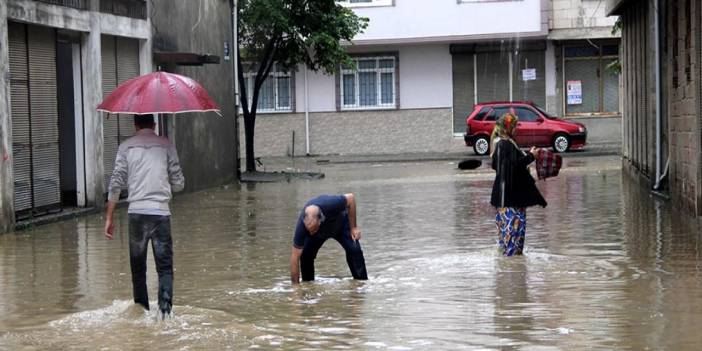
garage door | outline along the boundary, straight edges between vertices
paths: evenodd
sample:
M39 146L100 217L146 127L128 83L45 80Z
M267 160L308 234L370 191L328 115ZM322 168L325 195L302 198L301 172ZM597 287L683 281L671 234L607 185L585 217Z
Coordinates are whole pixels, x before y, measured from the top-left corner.
M140 71L139 66L139 43L138 39L132 39L102 35L102 77L103 97L107 96L115 89L117 85L127 80L138 76ZM103 114L103 153L105 191L107 189L112 172L119 144L134 134L133 120L130 116L122 115L118 116Z

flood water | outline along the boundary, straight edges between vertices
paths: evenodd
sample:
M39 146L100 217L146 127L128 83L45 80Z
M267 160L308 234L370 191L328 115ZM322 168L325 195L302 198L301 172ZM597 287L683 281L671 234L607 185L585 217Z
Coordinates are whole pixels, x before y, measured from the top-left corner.
M623 176L618 157L568 158L560 176L538 184L550 206L529 209L525 256L502 258L497 251L493 209L488 204L494 172L486 168L462 172L449 162L323 165L325 180L234 185L177 197L173 205L173 228L175 259L174 317L161 322L154 311L146 312L132 304L126 214L123 208L117 216L117 236L112 242L103 238L103 216L95 215L0 236L0 349L88 349L92 350L191 349L444 350L448 349L515 350L699 350L702 343L702 246L698 227L683 213L656 199ZM289 282L289 257L295 220L302 204L315 194L355 192L359 203L359 222L370 281L352 281L340 245L328 240L317 258L317 281L293 288ZM157 277L150 257L148 286L152 303L156 300Z

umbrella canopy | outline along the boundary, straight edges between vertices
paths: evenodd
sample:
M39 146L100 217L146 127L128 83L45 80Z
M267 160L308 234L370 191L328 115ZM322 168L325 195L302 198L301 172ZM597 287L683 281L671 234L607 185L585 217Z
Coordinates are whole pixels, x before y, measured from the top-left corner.
M201 85L191 78L180 75L159 71L137 77L124 82L118 86L115 90L98 105L97 110L114 114L170 114L190 112L204 112L213 111L220 115L220 109Z

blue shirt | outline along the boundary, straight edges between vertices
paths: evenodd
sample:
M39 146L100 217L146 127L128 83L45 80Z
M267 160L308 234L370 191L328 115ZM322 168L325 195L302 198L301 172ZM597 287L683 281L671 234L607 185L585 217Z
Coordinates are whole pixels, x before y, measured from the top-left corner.
M333 222L339 217L347 215L346 207L347 203L346 197L342 195L320 195L320 196L313 198L306 203L301 212L297 222L293 243L296 248L301 249L303 248L307 239L312 236L306 228L303 221L306 208L311 205L315 205L319 207L321 211L321 221L320 228L316 235L324 235L324 223L328 221Z

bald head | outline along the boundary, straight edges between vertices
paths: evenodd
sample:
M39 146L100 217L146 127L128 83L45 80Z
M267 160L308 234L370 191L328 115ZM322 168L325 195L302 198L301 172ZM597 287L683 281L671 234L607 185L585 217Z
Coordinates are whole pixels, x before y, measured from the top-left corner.
M306 228L310 234L314 235L319 229L321 222L321 211L319 207L315 205L309 205L304 210L304 215L303 222Z

